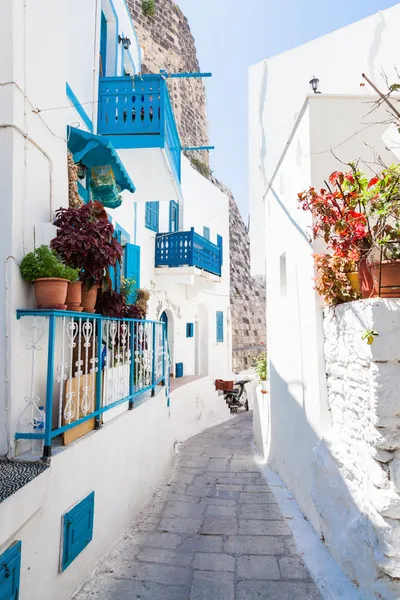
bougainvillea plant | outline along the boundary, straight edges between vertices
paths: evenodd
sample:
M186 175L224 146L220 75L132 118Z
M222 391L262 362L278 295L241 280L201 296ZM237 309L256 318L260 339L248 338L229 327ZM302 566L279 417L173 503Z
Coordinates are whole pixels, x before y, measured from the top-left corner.
M315 285L315 289L328 305L335 305L359 299L361 295L353 290L348 274L356 270L355 262L337 255L328 255L320 254L314 256L316 270Z
M313 238L323 238L329 249L333 250L335 255L357 261L367 256L371 249L377 246L384 246L386 252L393 252L393 244L390 251L388 242L400 240L400 166L389 167L370 180L352 164L350 173L334 172L329 179L328 189L323 189L317 192L314 187L298 195L301 208L312 213L313 221Z
M103 290L109 289L111 285L108 269L121 260L122 252L121 246L114 236L114 228L108 218L103 206L97 202L91 202L79 208L60 208L56 213L54 224L58 227L57 236L51 241L51 247L63 258L67 265L80 270L80 277L88 291L95 284L101 284Z

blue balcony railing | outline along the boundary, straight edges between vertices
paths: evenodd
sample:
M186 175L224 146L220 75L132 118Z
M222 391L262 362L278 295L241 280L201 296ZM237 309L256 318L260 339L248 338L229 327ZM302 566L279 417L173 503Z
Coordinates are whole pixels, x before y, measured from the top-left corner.
M24 345L27 352L26 357L21 356L21 361L29 364L28 375L23 379L25 406L21 413L16 439L29 440L33 447L38 443L42 445L39 453L49 458L54 441L66 444L94 429L100 428L106 412L117 407L132 409L137 398L146 392L154 393L157 385L165 381L169 369L165 327L165 323L145 320L107 318L100 315L53 310L21 310L17 312L17 319L29 320L29 326L22 329L29 337Z
M195 232L193 228L189 231L170 233L160 233L156 236L155 259L155 267L172 267L193 266L221 277L222 261L222 247L218 246Z
M98 133L107 136L120 136L118 140L113 140L114 147L133 148L165 148L171 164L176 179L180 182L181 176L181 145L178 131L175 120L165 79L160 75L144 75L140 77L100 77L99 92Z

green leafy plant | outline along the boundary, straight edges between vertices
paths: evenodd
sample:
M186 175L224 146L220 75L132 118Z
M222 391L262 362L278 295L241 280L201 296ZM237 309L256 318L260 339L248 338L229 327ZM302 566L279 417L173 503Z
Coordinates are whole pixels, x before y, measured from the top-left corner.
M374 330L370 329L369 329L365 331L365 332L362 336L362 340L367 341L368 346L369 345L372 345L375 340L375 338L379 336L379 333Z
M40 278L62 278L72 282L78 281L79 275L79 270L68 267L58 258L57 254L46 245L42 245L34 251L27 254L23 259L20 266L21 277L27 282L32 283Z
M121 277L121 293L127 305L132 304L136 296L136 287L135 289L136 281L134 278L127 278Z
M151 16L152 18L155 14L155 0L142 0L142 7L143 13L147 16Z
M268 376L267 357L267 356L266 352L261 352L257 357L255 361L255 369L257 374L260 381L261 382L266 381Z
M198 159L194 158L190 158L190 161L194 168L202 175L207 178L210 178L211 172L211 171L208 165L204 162Z
M328 305L335 306L339 304L359 299L360 295L352 287L348 274L357 270L354 261L348 259L337 255L322 255L314 255L316 271L315 282L315 289Z

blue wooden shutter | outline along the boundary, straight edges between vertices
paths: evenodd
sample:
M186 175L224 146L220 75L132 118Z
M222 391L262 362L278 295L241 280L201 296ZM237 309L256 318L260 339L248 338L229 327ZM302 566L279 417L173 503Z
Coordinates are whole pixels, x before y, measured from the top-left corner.
M221 311L217 311L216 316L216 334L217 342L223 342L224 340L224 313Z
M169 226L169 230L170 232L174 232L178 231L179 227L179 207L178 203L174 201L170 201L170 205Z
M119 292L120 291L121 283L120 278L121 280L121 270L119 262L116 263L118 264L114 267L109 267L109 273L112 284L112 289ZM114 232L114 236L118 241L121 245L121 231L116 231Z
M132 244L126 244L125 249L125 277L128 279L135 278L135 291L128 298L128 302L132 304L136 301L136 291L140 286L140 247Z
M102 69L102 76L106 76L106 67L107 45L107 21L104 12L102 12L101 17L101 32L100 49L100 53Z
M210 240L210 228L206 227L203 227L203 236L205 239Z
M0 600L18 600L19 596L20 580L21 552L21 541L16 541L0 556Z
M194 337L194 324L192 323L187 323L186 326L186 336L187 338L191 338Z
M67 513L63 516L63 541L62 570L64 571L92 540L93 534L94 508L94 491Z
M217 236L217 244L220 249L220 264L222 267L223 263L223 240L222 236L218 235Z
M150 229L153 231L158 232L159 222L159 202L158 201L154 202L146 202L145 215L145 224L146 228Z

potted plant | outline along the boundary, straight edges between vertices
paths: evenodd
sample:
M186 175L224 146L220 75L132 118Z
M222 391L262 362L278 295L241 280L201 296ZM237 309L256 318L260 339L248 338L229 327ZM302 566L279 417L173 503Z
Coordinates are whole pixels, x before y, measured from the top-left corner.
M79 273L78 271L67 266L57 257L56 253L45 245L43 245L33 251L27 254L23 259L20 266L20 270L22 278L29 283L33 283L36 297L37 308L44 308L67 309L66 302L68 283L77 281Z
M268 368L267 365L267 357L266 352L261 352L256 359L256 363L255 368L257 374L261 385L261 392L265 394L268 392L267 385Z
M322 254L314 256L316 270L315 283L315 288L321 297L325 300L326 304L335 306L342 303L358 299L361 297L358 279L358 274L355 270L355 262L348 259L337 255L329 255Z
M110 289L111 285L109 274L109 267L114 267L121 260L122 248L118 241L114 236L114 228L108 218L103 206L98 202L91 202L77 209L73 208L66 209L61 207L57 212L54 224L58 227L57 236L51 241L51 246L65 261L68 265L79 270L82 283L83 281L82 298L83 310L90 313L94 313L99 286L103 290Z

